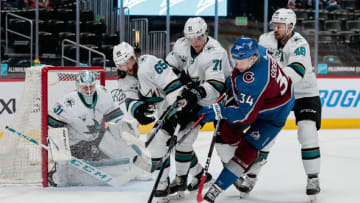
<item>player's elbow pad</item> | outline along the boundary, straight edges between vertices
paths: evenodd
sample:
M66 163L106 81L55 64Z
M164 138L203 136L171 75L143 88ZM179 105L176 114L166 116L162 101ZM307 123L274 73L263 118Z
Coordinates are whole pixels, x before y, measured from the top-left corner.
M283 71L290 77L294 84L302 80L305 74L305 68L302 64L298 63L291 63L293 64L289 64L287 67L283 68Z

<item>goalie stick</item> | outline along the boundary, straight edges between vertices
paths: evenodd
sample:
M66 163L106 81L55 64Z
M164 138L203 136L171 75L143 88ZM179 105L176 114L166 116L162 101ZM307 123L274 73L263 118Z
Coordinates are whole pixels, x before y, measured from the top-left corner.
M132 174L126 173L123 175L114 178L114 177L107 173L98 169L95 167L86 163L86 162L71 156L71 160L69 160L69 164L74 167L81 171L82 171L99 180L109 185L114 186L119 186L127 182L128 178L128 176ZM47 146L24 134L8 126L3 127L10 132L19 136L46 150L49 150L48 146Z

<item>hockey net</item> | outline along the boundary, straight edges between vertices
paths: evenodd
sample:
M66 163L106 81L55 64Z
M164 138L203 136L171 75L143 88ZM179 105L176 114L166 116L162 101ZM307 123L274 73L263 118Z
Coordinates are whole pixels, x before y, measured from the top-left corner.
M105 73L103 67L58 67L34 66L26 70L25 81L21 99L16 111L15 116L9 126L47 146L47 122L48 108L58 99L65 94L76 89L75 80L78 73L82 70L90 70L96 73L97 79L97 84L105 86ZM40 148L36 145L18 136L5 132L0 140L0 184L41 184L46 188L48 185L48 174L50 159L46 150Z

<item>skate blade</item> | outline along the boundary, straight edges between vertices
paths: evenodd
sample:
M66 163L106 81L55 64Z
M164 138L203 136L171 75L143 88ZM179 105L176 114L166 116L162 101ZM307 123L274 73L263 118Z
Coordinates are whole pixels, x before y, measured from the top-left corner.
M170 199L168 198L157 198L159 199L154 198L154 203L169 203L170 201Z
M179 200L184 198L185 196L185 195L184 191L179 191L173 194L169 195L169 199L172 200Z
M244 199L248 198L249 194L250 193L240 192L240 199Z
M317 195L309 195L310 201L312 203L318 202L317 201Z

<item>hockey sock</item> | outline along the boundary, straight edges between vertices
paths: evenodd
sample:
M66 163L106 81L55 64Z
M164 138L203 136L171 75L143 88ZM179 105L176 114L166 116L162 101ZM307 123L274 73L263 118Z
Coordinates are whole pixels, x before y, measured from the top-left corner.
M239 177L238 177L228 169L225 166L221 173L219 177L217 178L216 183L222 190L225 190L235 182Z
M191 161L192 161L194 152L192 151L188 152L184 152L182 151L176 150L175 156L176 166L176 175L180 176L185 175L187 175L190 167Z
M316 174L320 172L320 148L318 147L314 147L312 148L302 148L301 152L303 165L304 165L305 172L308 174Z

